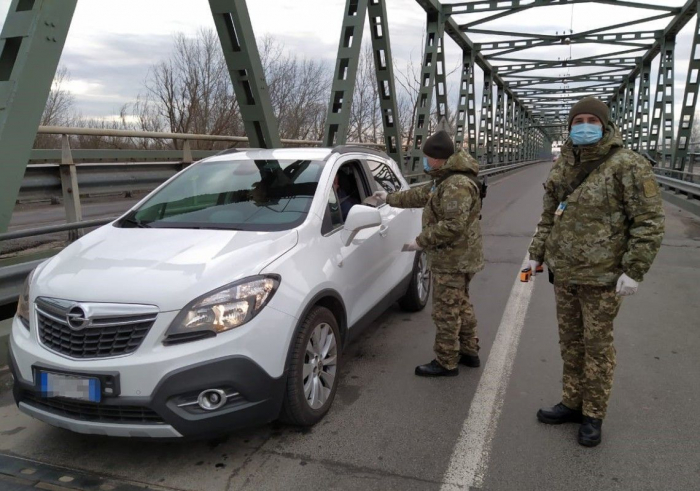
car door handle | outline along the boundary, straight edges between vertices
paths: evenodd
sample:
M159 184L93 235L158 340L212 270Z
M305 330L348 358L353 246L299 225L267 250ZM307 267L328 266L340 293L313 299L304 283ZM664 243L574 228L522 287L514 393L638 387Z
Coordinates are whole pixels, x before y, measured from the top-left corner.
M386 237L388 233L388 226L384 225L382 225L379 230L379 233L381 237Z

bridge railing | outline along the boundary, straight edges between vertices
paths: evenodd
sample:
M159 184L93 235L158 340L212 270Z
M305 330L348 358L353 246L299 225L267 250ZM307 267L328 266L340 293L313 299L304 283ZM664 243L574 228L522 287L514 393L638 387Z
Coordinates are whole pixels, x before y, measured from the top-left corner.
M39 128L38 134L61 135L62 149L36 149L32 151L30 162L26 170L18 199L19 203L49 201L55 204L64 203L67 224L73 224L61 230L69 230L69 240L75 240L81 236L83 228L88 226L82 220L81 197L112 195L122 195L126 197L149 192L184 168L197 160L214 155L222 150L204 150L192 149L192 141L224 142L231 147L247 147L249 138L237 136L213 135L47 126ZM71 149L70 136L90 136L126 139L171 140L182 142L182 148L169 150L125 149ZM0 241L55 232L55 226L35 228L23 233L0 234ZM322 141L281 139L284 146L322 146ZM519 162L511 161L492 165L487 169L507 169ZM359 142L350 144L376 148L384 148L383 144ZM407 175L410 181L422 180L425 175L416 173Z

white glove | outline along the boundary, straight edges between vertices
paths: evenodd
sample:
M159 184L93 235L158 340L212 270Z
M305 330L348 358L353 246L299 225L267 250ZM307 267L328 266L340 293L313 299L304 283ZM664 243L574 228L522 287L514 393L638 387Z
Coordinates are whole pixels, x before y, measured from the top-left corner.
M533 276L537 274L537 268L541 266L541 263L535 260L530 259L529 261L529 265L531 269L531 272Z
M636 293L639 285L639 283L623 273L619 278L617 284L616 289L616 293L620 296L627 296L632 295Z
M381 191L376 191L373 195L373 197L379 200L383 203L385 203L387 198L388 194L386 191L380 190Z
M402 251L406 252L407 251L422 251L422 248L417 244L416 240L411 241L413 242L408 243L403 246Z

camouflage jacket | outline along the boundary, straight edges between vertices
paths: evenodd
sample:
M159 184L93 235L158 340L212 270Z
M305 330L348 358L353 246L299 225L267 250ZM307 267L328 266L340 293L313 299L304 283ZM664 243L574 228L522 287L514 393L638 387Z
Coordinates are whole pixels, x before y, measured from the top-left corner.
M626 149L619 150L599 166L566 200L566 208L559 217L555 213L567 190L567 185L580 170L581 162L591 162L607 156L612 147L622 147L623 143L618 128L610 122L602 138L597 144L575 148L569 138L565 144L545 183L544 210L529 250L531 258L547 264L554 273L557 283L600 285L614 284L623 272L636 281L641 281L651 265L660 247L664 231L664 215L661 195L650 163L638 154Z
M426 250L432 271L443 273L475 273L483 269L484 264L482 240L479 218L481 209L480 192L477 186L467 175L477 176L479 170L478 163L467 152L459 151L449 158L443 167L429 174L435 180L422 186L388 195L387 202L390 206L401 208L417 208L424 207L422 232L416 239L419 246Z

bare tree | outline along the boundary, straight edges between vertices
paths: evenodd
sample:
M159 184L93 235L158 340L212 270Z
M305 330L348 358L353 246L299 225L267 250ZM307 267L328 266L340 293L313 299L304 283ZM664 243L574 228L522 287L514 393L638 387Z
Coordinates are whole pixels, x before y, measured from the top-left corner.
M233 92L227 67L219 42L217 34L212 30L201 29L195 38L188 38L182 32L175 36L175 47L171 58L155 65L151 69L145 83L146 94L139 97L134 107L134 116L140 129L149 130L156 128L165 129L172 132L187 133L241 135L243 131L238 105ZM195 148L212 148L213 142L192 142ZM170 146L177 148L182 145L181 141L173 141Z
M331 70L326 63L298 57L286 51L279 41L270 36L264 36L259 43L259 50L273 109L278 121L281 138L290 139L317 140L322 138L330 90Z
M49 95L42 116L40 123L41 126L68 126L75 122L76 117L74 109L74 97L66 87L67 84L70 80L70 74L67 68L62 65L58 69L55 75ZM56 135L37 135L34 146L36 148L60 148L60 136Z

